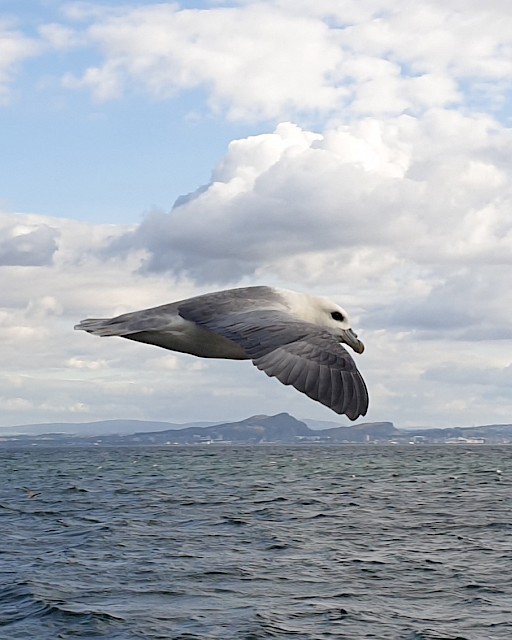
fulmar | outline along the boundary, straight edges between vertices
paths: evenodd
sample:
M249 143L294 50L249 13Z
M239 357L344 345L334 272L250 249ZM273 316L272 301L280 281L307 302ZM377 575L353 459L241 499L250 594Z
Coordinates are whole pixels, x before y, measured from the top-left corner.
M348 345L358 354L363 352L364 346L350 326L347 314L343 308L325 298L267 286L255 286L214 292L156 307L124 314L110 319L84 319L74 328L99 336L117 336L204 358L219 358L239 360L250 359L257 368L286 385L291 385L314 400L353 420L366 414L368 407L368 393L365 383L352 358L342 344Z

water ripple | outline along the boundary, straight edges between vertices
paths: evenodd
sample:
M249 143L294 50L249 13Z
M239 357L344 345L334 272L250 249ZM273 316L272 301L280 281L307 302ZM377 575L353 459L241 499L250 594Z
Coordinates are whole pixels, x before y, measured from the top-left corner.
M509 640L512 636L512 514L510 509L512 448L480 447L197 447L184 448L0 450L0 637L4 640L33 638L51 640L58 638L174 640L265 640L288 638L300 640Z

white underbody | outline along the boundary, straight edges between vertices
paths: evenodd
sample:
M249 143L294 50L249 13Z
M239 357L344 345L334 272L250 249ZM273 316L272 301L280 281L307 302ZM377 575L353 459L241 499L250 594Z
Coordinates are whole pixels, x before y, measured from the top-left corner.
M167 328L156 331L144 331L124 336L132 340L156 345L171 350L205 358L242 359L250 359L245 351L237 344L232 341L180 317L176 316L172 323Z

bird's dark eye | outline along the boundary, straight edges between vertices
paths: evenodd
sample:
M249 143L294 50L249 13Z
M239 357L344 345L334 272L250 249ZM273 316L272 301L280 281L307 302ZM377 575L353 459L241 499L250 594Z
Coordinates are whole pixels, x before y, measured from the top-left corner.
M339 321L344 321L344 317L342 313L338 311L333 311L335 312L331 312L331 316L334 320Z

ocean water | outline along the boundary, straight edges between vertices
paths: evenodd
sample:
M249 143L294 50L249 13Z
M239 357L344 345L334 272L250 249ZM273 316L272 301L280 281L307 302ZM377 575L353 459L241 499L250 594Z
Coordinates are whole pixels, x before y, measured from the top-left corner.
M415 447L343 446L221 447L217 445L173 448L0 449L0 639L53 640L63 638L109 639L238 640L292 639L297 640L495 640L512 638L512 447L473 446Z

